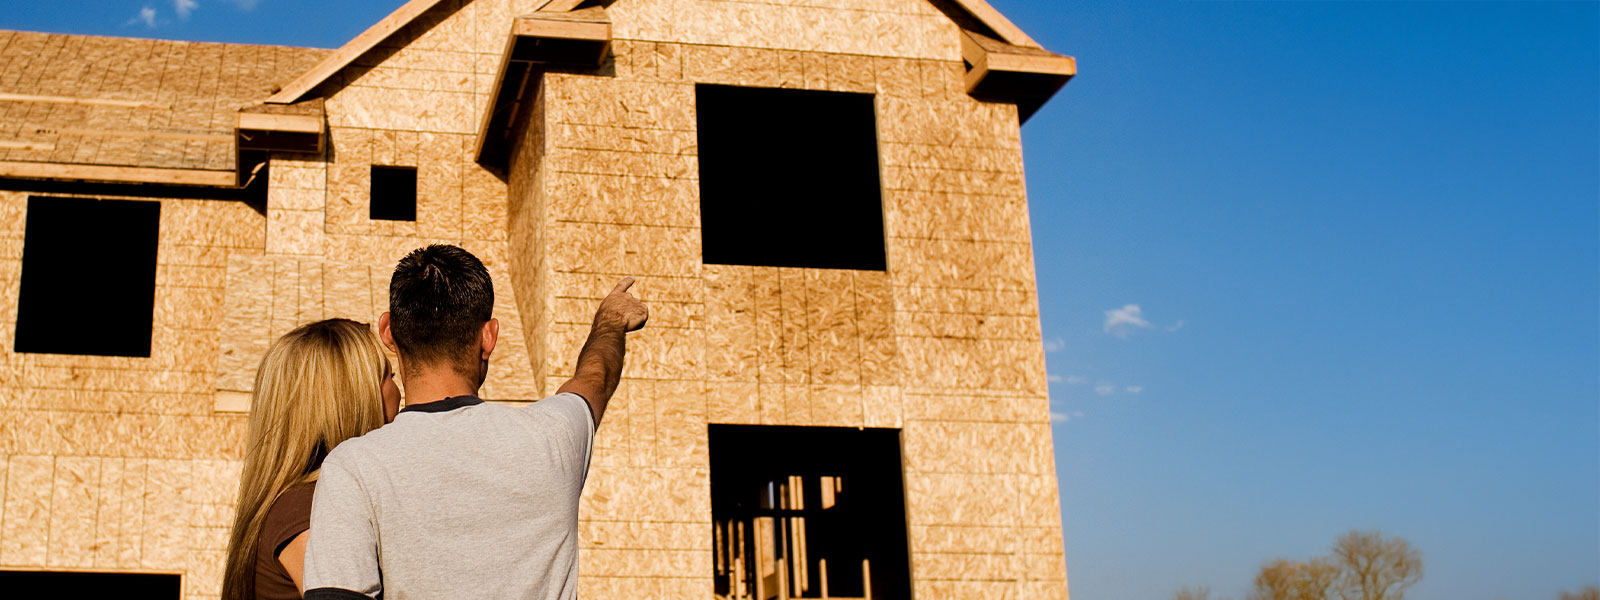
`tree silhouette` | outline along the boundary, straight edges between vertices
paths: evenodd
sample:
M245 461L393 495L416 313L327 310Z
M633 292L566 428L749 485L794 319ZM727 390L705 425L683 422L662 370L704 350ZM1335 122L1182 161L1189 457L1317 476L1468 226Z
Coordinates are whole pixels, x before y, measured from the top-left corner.
M1403 600L1405 591L1420 580L1423 574L1422 554L1401 537L1385 539L1378 531L1351 531L1336 539L1329 556L1315 558L1304 562L1285 559L1274 559L1263 564L1254 581L1255 586L1248 600ZM1560 600L1600 600L1593 598L1575 596L1569 599L1564 595Z
M1342 600L1402 600L1406 589L1418 582L1423 576L1422 554L1402 538L1384 539L1379 531L1351 531L1340 537L1334 544L1332 559L1342 572L1335 589Z

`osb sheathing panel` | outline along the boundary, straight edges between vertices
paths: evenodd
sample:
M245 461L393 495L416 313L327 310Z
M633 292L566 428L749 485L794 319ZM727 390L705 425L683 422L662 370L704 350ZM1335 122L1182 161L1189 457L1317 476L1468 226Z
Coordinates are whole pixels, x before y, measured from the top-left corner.
M216 376L215 390L245 392L253 390L255 370L271 342L296 327L315 321L331 318L344 318L375 324L378 315L387 310L389 281L394 262L372 264L272 256L236 256L229 265L225 312L228 335L224 338ZM530 371L531 363L501 249L495 247L469 248L486 262L497 290L494 313L499 320L501 336L482 395L493 400L528 401L539 398L538 381Z
M647 486L637 494L659 494L663 476L696 477L706 463L700 446L676 443L684 419L703 440L703 422L902 428L916 590L926 597L1065 597L1065 578L1027 210L1015 108L974 102L960 89L961 65L956 62L618 40L613 77L546 74L541 92L550 104L534 122L544 126L538 168L543 184L552 323L545 366L552 385L568 374L599 298L620 275L640 277L636 292L652 306L652 326L630 338L629 370L596 441L596 466L582 518L706 523L709 515L693 498L618 512L609 486ZM700 263L694 82L876 93L890 271L874 272L707 265ZM609 555L585 554L584 574L609 569Z
M624 0L609 6L615 38L690 44L913 58L950 59L959 56L958 27L929 3L921 0L894 0L865 3L840 0L776 0L740 2L709 0Z
M0 160L195 169L225 170L234 168L233 129L238 109L259 101L275 87L309 68L329 52L319 49L171 41L0 31Z
M446 2L327 85L331 148L323 161L274 156L267 218L230 203L165 201L155 335L158 358L124 359L0 354L1 566L77 565L183 571L188 598L216 595L244 418L211 411L216 390L248 390L259 355L274 336L305 321L337 315L371 322L386 304L388 273L403 254L429 242L461 243L485 260L496 283L502 339L483 395L493 399L534 399L566 380L598 301L622 275L639 277L635 292L652 307L652 326L630 338L628 372L598 434L580 525L584 597L708 598L711 588L708 423L901 428L915 589L919 597L1065 597L1065 575L1015 107L975 102L964 94L957 31L928 4L911 0L871 4L833 0L734 3L705 0L620 0L612 5L615 57L595 75L547 74L505 181L473 163L474 138L513 16L533 10L535 1ZM890 271L868 272L706 265L700 263L695 82L875 93ZM416 166L420 174L417 222L373 221L367 215L371 164ZM0 193L0 300L14 313L26 196Z
M240 443L246 427L243 416L215 414L208 396L214 387L224 324L223 311L229 256L258 255L265 249L266 219L243 203L168 199L161 201L151 358L15 354L7 343L0 352L0 522L0 567L151 571L183 573L185 598L208 598L217 596L227 528L237 484ZM9 340L14 328L28 193L0 192L0 238L6 241L0 254L0 297L6 305L0 325Z

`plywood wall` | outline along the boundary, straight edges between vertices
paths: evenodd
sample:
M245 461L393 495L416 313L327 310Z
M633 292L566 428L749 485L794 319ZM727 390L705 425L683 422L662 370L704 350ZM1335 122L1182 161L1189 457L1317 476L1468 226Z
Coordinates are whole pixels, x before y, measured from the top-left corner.
M129 570L183 573L185 597L216 597L246 423L242 415L216 413L212 403L223 328L224 283L230 257L262 253L266 219L243 203L206 200L145 199L162 203L151 358L15 354L12 350L28 194L0 190L0 325L6 341L0 351L0 496L0 568ZM116 290L107 290L107 301L114 301Z
M957 27L926 2L819 0L618 0L610 4L615 56L596 74L546 74L504 178L473 162L474 138L514 16L534 11L536 0L449 0L326 84L330 150L322 157L273 156L265 216L234 201L158 200L163 203L153 358L143 359L0 354L0 568L112 568L183 572L187 599L216 598L245 422L238 403L268 342L299 323L338 316L373 322L387 302L387 276L404 253L431 242L459 243L486 261L495 283L502 337L483 396L495 400L533 401L566 380L600 297L623 275L639 277L635 292L652 307L651 327L630 338L627 374L600 431L581 511L581 594L587 598L709 598L713 585L707 423L902 428L913 584L919 598L1066 598L1065 570L1016 107L978 102L964 94ZM703 265L700 258L695 83L860 92L875 94L889 270L879 272ZM416 222L379 221L368 218L369 169L374 164L417 167L419 183ZM26 195L0 191L0 330L13 331Z

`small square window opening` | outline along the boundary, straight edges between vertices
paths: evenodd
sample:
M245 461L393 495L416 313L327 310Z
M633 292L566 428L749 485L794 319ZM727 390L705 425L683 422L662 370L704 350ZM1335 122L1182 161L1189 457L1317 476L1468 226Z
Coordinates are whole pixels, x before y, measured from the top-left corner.
M416 221L417 193L417 167L386 166L372 165L371 172L370 218L375 220Z

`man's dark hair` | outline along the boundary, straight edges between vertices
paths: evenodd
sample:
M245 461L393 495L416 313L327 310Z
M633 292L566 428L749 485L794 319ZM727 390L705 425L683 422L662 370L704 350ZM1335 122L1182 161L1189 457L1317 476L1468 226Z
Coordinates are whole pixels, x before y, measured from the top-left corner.
M492 281L482 262L469 252L456 246L435 244L412 251L398 263L392 277L389 292L390 330L400 353L408 359L423 364L448 364L463 368L472 360L463 354L472 346L482 327L491 317L494 298Z

